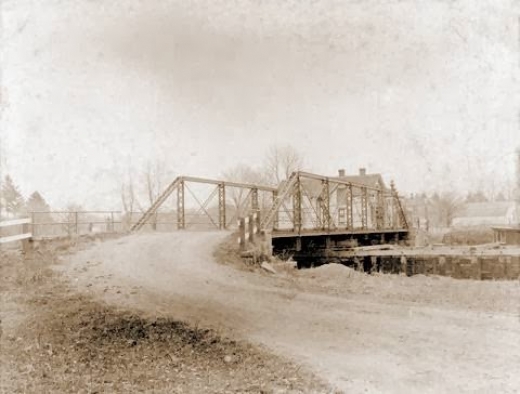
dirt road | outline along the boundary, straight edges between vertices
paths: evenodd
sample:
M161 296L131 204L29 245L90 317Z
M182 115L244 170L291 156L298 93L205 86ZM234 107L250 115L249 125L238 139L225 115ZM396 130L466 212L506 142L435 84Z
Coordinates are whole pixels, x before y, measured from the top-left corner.
M490 392L515 393L520 391L520 310L519 283L478 283L443 279L441 289L434 278L369 278L345 268L332 266L316 270L317 274L303 273L278 277L240 271L214 262L213 249L228 235L221 233L179 233L172 234L137 235L104 242L78 254L62 266L80 291L85 291L114 304L133 308L147 314L180 318L201 326L205 326L264 345L276 353L308 366L340 390L351 393L436 393L449 392L486 393ZM439 294L449 293L455 301L451 304L439 304L435 298L435 285ZM315 285L324 273L329 276L322 287ZM493 300L492 304L483 305L482 300ZM467 292L475 296L468 299Z

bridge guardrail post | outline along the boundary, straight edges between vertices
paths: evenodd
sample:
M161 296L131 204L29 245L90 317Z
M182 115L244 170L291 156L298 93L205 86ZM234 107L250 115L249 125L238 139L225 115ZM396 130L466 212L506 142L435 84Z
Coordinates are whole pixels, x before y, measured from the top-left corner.
M254 214L249 214L251 215L248 215L247 225L248 229L247 230L248 234L248 238L251 243L255 243L255 219Z
M261 216L259 211L258 211L254 213L254 220L256 228L255 233L259 233L261 230Z
M238 238L239 246L241 251L245 251L246 247L246 222L245 218L241 218L238 220L239 240Z

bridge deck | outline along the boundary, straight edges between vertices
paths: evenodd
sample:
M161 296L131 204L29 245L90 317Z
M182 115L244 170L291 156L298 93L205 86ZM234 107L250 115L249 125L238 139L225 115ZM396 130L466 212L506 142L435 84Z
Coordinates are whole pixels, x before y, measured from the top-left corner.
M271 235L273 239L278 238L308 237L317 236L332 236L367 235L390 234L406 234L410 231L407 229L397 228L395 229L382 229L378 230L374 229L347 229L329 230L329 231L321 229L307 229L303 230L299 233L295 231L289 230L274 230Z

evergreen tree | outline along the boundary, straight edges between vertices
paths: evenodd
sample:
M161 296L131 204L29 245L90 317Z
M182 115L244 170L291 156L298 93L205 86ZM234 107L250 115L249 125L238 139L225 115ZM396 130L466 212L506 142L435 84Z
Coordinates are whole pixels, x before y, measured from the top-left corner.
M35 191L29 197L26 204L27 210L31 217L33 224L50 223L54 222L52 215L48 212L50 211L50 207L41 194L37 191ZM52 229L52 226L33 226L33 231L39 235L45 234L46 231Z
M484 202L488 202L488 200L486 196L483 192L479 190L480 191L474 192L469 192L465 200L466 203L473 203Z
M503 192L499 192L495 198L495 201L500 202L502 202L507 201L507 200Z
M25 213L25 201L22 195L12 179L9 175L6 175L0 189L0 193L2 205L2 209L7 213L7 216L15 217L20 216Z
M27 204L27 211L32 212L43 212L51 210L49 206L43 197L38 191L34 191L30 196L27 201L26 206Z

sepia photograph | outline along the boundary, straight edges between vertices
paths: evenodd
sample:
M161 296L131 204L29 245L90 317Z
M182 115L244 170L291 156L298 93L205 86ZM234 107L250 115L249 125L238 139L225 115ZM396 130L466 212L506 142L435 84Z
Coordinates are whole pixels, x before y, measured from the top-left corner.
M325 394L520 393L520 1L511 0L0 0L0 394L199 394Z

